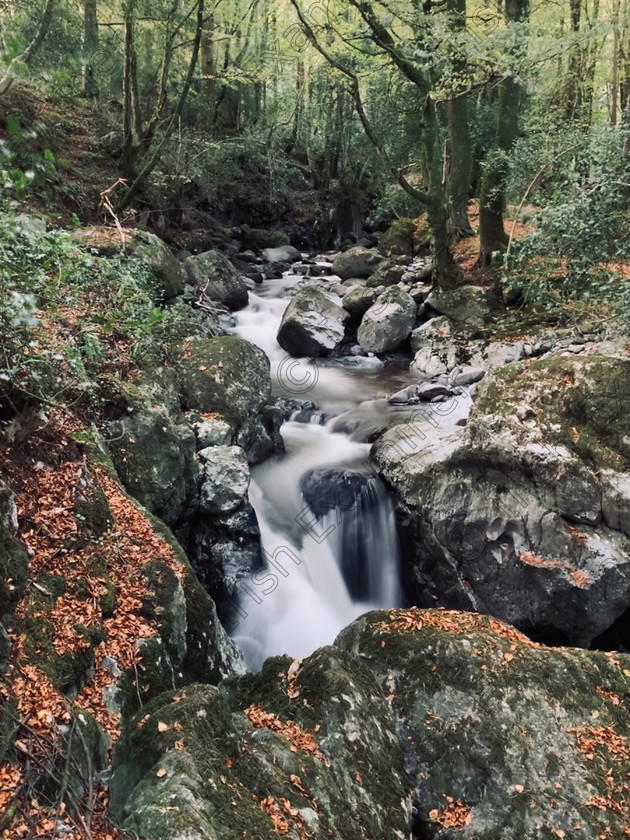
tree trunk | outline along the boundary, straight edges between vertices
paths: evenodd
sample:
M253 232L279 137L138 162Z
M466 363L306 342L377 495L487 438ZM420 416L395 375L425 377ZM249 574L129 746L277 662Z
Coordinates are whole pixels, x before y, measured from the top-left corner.
M448 163L446 189L448 212L449 238L452 244L465 236L473 235L468 216L468 201L471 182L473 164L468 115L468 96L455 94L446 104L446 113L448 136ZM464 30L466 25L466 0L448 0L447 8L451 15L452 26L456 30ZM465 72L465 60L455 62L455 70Z
M123 148L121 158L121 167L125 178L131 178L135 176L135 161L140 144L138 132L138 113L137 62L135 49L134 24L135 0L131 0L126 7L125 14L124 66L123 75Z
M202 102L199 119L201 126L211 132L214 128L216 103L217 99L217 77L216 58L214 41L215 27L215 18L211 12L205 19L200 46L200 67L202 83Z
M480 263L487 266L491 265L494 252L504 251L507 246L508 238L504 228L505 181L507 173L507 153L511 148L518 133L518 120L523 90L522 86L515 75L508 75L503 78L500 84L494 147L484 164L484 170L481 182L479 201ZM528 0L508 0L506 7L506 18L508 24L526 20L528 13ZM515 56L520 49L518 45L515 49Z
M98 34L97 7L97 0L85 0L84 9L83 52L83 96L88 99L94 99L98 98L99 93L94 62L99 43Z

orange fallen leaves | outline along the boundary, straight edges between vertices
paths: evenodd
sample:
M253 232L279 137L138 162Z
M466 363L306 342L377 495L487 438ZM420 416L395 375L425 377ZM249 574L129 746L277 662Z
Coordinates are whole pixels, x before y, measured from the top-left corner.
M472 823L473 818L471 810L465 806L460 799L454 800L453 796L444 796L447 805L442 809L432 809L429 813L429 818L440 826L440 828L462 828Z
M329 762L310 733L304 731L293 721L284 722L272 713L267 713L258 705L250 705L244 712L254 726L258 728L265 728L275 732L287 740L297 749L305 750L329 767Z
M566 729L568 733L574 734L578 743L578 750L586 760L593 760L595 756L595 748L601 747L618 760L627 760L630 756L630 749L626 740L618 735L611 726L586 726L584 727L573 727Z
M2 477L15 493L20 525L19 536L29 552L29 580L25 594L15 611L16 625L10 629L11 655L5 680L0 685L1 702L15 698L21 728L13 762L0 766L0 814L4 815L12 805L18 805L13 823L0 832L0 840L15 840L21 837L49 837L54 832L68 840L119 840L121 834L107 822L108 791L96 789L94 806L88 814L89 824L83 824L81 814L39 806L32 798L25 768L35 760L43 766L53 766L61 725L71 724L79 708L90 712L115 742L120 734L118 716L107 711L103 692L117 680L117 674L132 667L142 668L138 640L151 638L158 630L156 618L147 618L147 604L154 598L141 569L149 559L158 559L168 565L181 581L184 572L170 546L155 532L147 519L122 491L115 480L98 465L90 465L70 435L83 429L74 416L54 411L45 426L19 442L12 441L1 451ZM90 647L89 633L100 634L106 641L93 645L95 668L72 702L58 692L40 667L49 655L21 631L26 618L46 626L46 641L57 655L76 653ZM108 501L114 523L97 542L81 536L75 505L90 498L93 486L100 486ZM104 571L117 596L114 614L104 617L99 600L108 593ZM54 597L43 578L50 575L63 580L64 591ZM117 670L98 666L106 656L116 662Z

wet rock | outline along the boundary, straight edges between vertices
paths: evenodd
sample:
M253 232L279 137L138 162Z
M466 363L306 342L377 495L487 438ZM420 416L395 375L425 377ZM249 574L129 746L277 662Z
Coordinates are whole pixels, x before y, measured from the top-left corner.
M188 258L183 265L190 281L203 296L226 305L230 310L235 311L241 309L248 304L248 294L246 285L241 276L232 265L226 256L217 250L211 250Z
M410 334L416 318L416 306L412 298L397 285L387 290L364 314L357 335L358 342L366 352L382 353L396 349Z
M481 380L486 375L486 371L482 368L478 367L463 366L463 367L456 368L449 374L449 383L454 387L467 387Z
M400 282L404 273L404 267L395 264L387 263L377 269L368 279L366 285L370 288L375 288L383 286L388 287L394 286Z
M332 265L332 272L343 279L354 278L367 278L371 276L384 261L383 257L375 250L366 248L362 246L355 246L336 257Z
M300 288L285 311L278 333L277 340L281 347L293 356L314 358L328 355L338 349L344 337L344 326L349 314L342 308L340 299L325 292L316 286L309 285Z

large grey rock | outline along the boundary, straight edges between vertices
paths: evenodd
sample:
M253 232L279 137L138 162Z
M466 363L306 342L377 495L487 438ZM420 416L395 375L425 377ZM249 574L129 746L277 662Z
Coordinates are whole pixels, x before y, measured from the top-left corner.
M300 288L289 304L283 316L277 337L278 342L282 348L292 355L298 357L312 357L326 356L338 349L344 337L344 326L349 314L342 308L340 299L332 296L315 286L305 286Z
M479 286L461 286L454 289L448 290L435 289L426 299L426 305L442 315L446 316L454 321L469 324L481 324L489 317L491 310L487 292Z
M212 414L238 428L251 416L259 414L271 396L270 363L262 350L235 336L223 336L211 339L191 339L170 346L169 357L178 377L181 401L184 408Z
M278 656L267 660L261 672L224 680L219 687L192 685L154 699L127 723L114 757L111 797L112 812L128 832L158 840L233 840L237 837L355 840L359 838L449 840L539 840L545 836L594 840L599 837L622 838L628 823L628 805L615 792L624 790L630 770L630 723L623 704L630 689L630 656L544 648L498 620L469 613L411 609L368 612L340 633L333 647L323 647L303 661Z
M396 285L386 291L366 312L363 317L357 335L358 342L365 351L378 353L390 351L399 346L410 334L416 318L416 306L410 295Z
M630 687L630 657L566 649L558 650L537 646L505 623L468 613L408 610L366 614L343 631L334 643L370 669L390 702L404 753L414 815L411 825L412 837L440 840L540 840L544 837L577 840L624 836L628 822L627 808L612 791L623 785L630 766L630 724L627 714L618 710Z
M214 514L219 513L223 514L232 512L238 508L246 498L249 485L250 475L247 459L242 449L237 446L212 446L198 452L198 458L203 466L200 491L199 495L201 511Z
M196 286L200 293L210 299L224 304L233 311L239 310L248 304L248 293L246 284L242 277L232 265L224 254L216 250L211 250L198 255L189 257L183 264L192 285Z
M73 240L91 251L103 256L110 257L125 252L129 257L144 261L151 270L159 284L160 294L167 298L183 294L186 274L182 266L159 237L147 231L125 229L124 234L124 242L116 228L100 226L80 229L72 233Z
M395 731L392 709L368 668L341 651L324 647L302 663L284 657L268 660L261 673L224 683L221 689L191 685L181 697L172 692L147 708L132 721L117 749L111 790L113 812L127 830L155 840L232 840L242 837L276 840L279 835L312 840L375 838L382 840L408 840L409 810L403 778L403 756Z
M366 248L362 246L355 246L337 256L333 262L332 267L332 273L344 279L355 278L367 278L371 276L384 261L383 257L375 250Z
M405 270L403 266L393 264L388 261L377 269L367 280L367 287L374 288L381 286L390 287L398 284L401 280Z
M195 437L190 427L178 416L159 404L147 403L140 406L131 414L107 425L105 432L107 448L120 478L129 492L152 512L169 524L176 522L182 513L189 499L196 494L198 470L195 458Z
M292 263L301 259L301 254L296 248L290 245L279 246L281 247L269 248L265 248L262 252L262 257L269 262L274 263Z
M587 646L630 607L630 547L626 512L630 507L630 418L618 394L630 391L630 363L595 357L563 358L504 367L479 383L477 397L465 429L437 436L419 419L391 429L374 445L372 457L397 494L402 515L411 523L404 544L413 546L406 560L421 603L477 610L499 617L544 640Z
M360 317L373 305L377 298L385 289L368 288L364 286L354 286L343 296L342 303L343 307L354 317Z

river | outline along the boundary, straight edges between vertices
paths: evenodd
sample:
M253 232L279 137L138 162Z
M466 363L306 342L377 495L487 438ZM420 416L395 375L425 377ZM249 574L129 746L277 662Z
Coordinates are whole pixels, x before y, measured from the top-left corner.
M235 333L260 347L270 359L274 395L317 404L316 410L297 412L301 423L292 418L281 427L287 453L270 459L253 469L249 496L258 518L266 568L241 585L238 622L231 633L251 670L258 670L268 656L286 653L298 659L333 641L339 630L368 609L400 606L403 602L399 581L399 552L393 503L381 481L370 472L368 438L386 427L405 422L414 410L389 404L387 397L417 380L405 365L384 367L376 358L360 360L359 367L348 367L335 360L292 359L277 343L276 336L293 288L306 278L288 272L282 279L265 281L250 293L248 307L237 313ZM366 476L353 504L340 497L333 480L317 516L306 503L301 484L311 470L327 468ZM441 403L426 424L430 438L467 415L470 401L457 397L450 406Z

